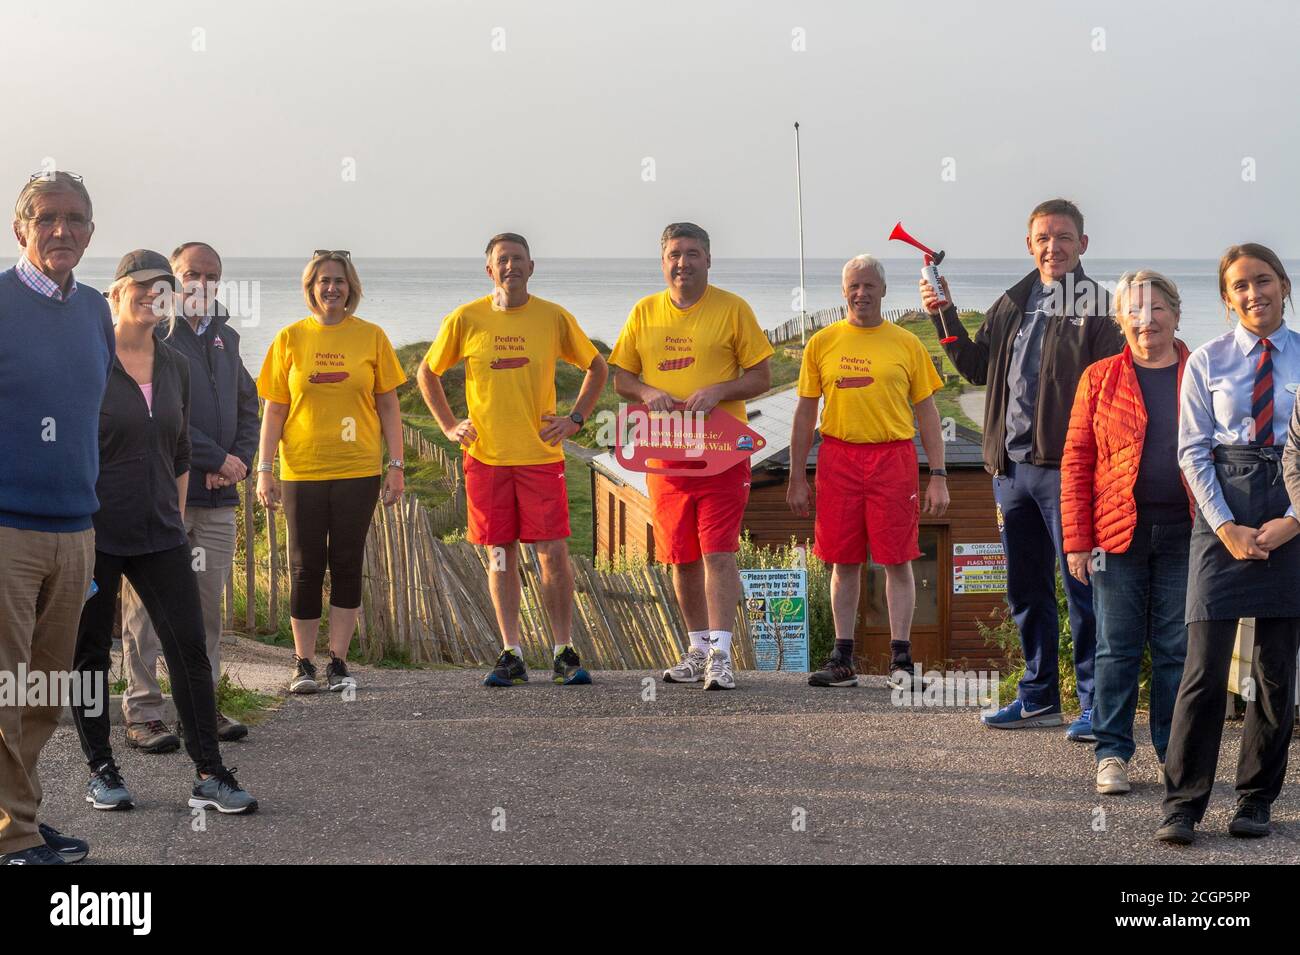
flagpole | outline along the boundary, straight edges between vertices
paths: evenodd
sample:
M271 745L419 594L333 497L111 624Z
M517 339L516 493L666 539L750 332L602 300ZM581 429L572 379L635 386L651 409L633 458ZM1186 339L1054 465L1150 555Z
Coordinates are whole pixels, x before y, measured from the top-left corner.
M800 336L801 344L806 344L807 320L804 263L804 241L802 211L802 206L799 135L800 124L796 121L794 125L795 149L796 192L798 221L800 296Z

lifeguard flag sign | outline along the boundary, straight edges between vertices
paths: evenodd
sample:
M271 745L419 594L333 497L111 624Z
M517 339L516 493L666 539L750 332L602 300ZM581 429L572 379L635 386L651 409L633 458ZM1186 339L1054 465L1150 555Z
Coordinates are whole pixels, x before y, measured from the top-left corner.
M764 438L728 412L718 409L706 414L684 412L684 402L677 402L671 412L651 412L644 403L620 407L616 437L615 456L619 464L630 470L667 476L705 477L725 471L764 447L766 443Z

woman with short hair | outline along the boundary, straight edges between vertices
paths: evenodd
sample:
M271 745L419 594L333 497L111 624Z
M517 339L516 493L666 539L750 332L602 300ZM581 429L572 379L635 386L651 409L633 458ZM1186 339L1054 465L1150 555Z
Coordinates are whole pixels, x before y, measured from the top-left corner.
M1248 243L1230 247L1219 262L1219 290L1226 307L1236 316L1236 327L1191 353L1181 389L1180 465L1199 505L1191 539L1187 601L1188 653L1174 711L1166 767L1165 819L1155 838L1175 844L1189 844L1208 804L1218 760L1235 635L1241 618L1254 618L1253 693L1248 694L1236 785L1239 801L1228 831L1239 838L1268 836L1270 808L1282 788L1294 720L1297 651L1300 646L1300 543L1294 540L1300 526L1283 481L1282 450L1300 379L1300 334L1288 328L1283 318L1292 285L1278 255L1263 245Z
M1193 504L1178 467L1178 393L1189 350L1175 335L1180 317L1180 298L1175 284L1157 271L1145 270L1123 274L1115 292L1116 319L1127 341L1122 353L1089 365L1081 379L1073 407L1061 465L1061 508L1064 545L1070 574L1084 584L1092 583L1097 632L1092 728L1096 739L1096 791L1105 795L1129 792L1128 765L1135 751L1133 728L1144 647L1151 648L1150 727L1158 763L1163 768L1175 698L1182 675L1187 639L1184 615Z
M74 720L91 773L86 799L97 810L131 809L134 803L112 754L107 701L111 643L121 582L124 576L136 591L159 637L171 680L171 689L187 751L198 772L188 805L235 814L254 812L259 806L221 762L217 733L214 685L206 644L200 597L183 516L190 466L188 361L153 334L160 321L174 322L173 297L176 285L168 259L155 251L137 250L122 258L108 296L115 317L116 354L98 416L100 468L95 490L101 508L94 514L95 544L94 586L81 614L75 657L76 670L94 675L100 693L73 710Z
M357 685L345 663L360 610L364 546L382 484L384 504L397 503L404 489L401 420L396 388L407 380L393 347L383 329L354 315L362 293L360 279L347 251L318 250L303 271L302 286L311 315L281 330L267 353L257 384L265 403L261 433L257 489L258 500L271 511L284 501L291 587L290 612L295 648L294 671L288 688L294 693L314 693L318 688L315 660L325 571L330 570L329 655L325 678L330 691ZM280 457L280 480L278 486L272 468L278 446ZM390 460L383 464L381 440L389 449Z

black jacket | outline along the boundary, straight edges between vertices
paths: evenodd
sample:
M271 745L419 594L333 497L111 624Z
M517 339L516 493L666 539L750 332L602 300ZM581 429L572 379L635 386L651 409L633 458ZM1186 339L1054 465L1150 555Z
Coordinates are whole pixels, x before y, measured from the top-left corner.
M187 537L179 508L177 478L190 469L189 404L190 381L188 361L168 345L156 341L154 365L152 415L139 386L115 357L101 406L99 424L100 473L95 487L100 506L93 518L96 549L112 555L129 556L165 551L187 543Z
M228 453L240 458L250 472L259 441L259 408L256 385L242 362L239 335L228 323L229 314L218 305L217 312L201 336L196 335L184 317L178 317L173 331L165 341L188 359L191 384L190 433L192 456L187 506L211 508L238 505L239 497L235 485L208 490L205 483L206 475L219 470ZM161 337L166 330L161 322L156 332Z
M1064 302L1063 314L1049 318L1042 344L1040 374L1030 459L1037 466L1059 467L1078 382L1089 364L1121 352L1125 341L1118 324L1110 317L1111 301L1105 289L1086 276L1080 265L1064 284L1074 297ZM1005 425L1008 397L1007 379L1012 344L1023 320L1024 308L1038 276L1036 269L1007 291L991 307L973 342L958 317L955 307L949 304L942 315L949 335L955 335L958 340L943 347L960 374L974 385L986 385L983 457L986 470L992 474L1007 473L1009 460L1006 448ZM939 315L930 317L941 338L946 335Z

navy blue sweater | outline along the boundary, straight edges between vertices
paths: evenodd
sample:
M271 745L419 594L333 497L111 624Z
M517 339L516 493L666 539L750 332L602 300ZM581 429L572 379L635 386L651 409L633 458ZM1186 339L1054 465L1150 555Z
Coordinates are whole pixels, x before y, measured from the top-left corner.
M0 273L0 526L51 532L71 532L89 529L98 506L95 488L99 467L98 446L99 412L116 346L108 303L98 291L81 285L68 302L47 298L24 285L12 268Z

